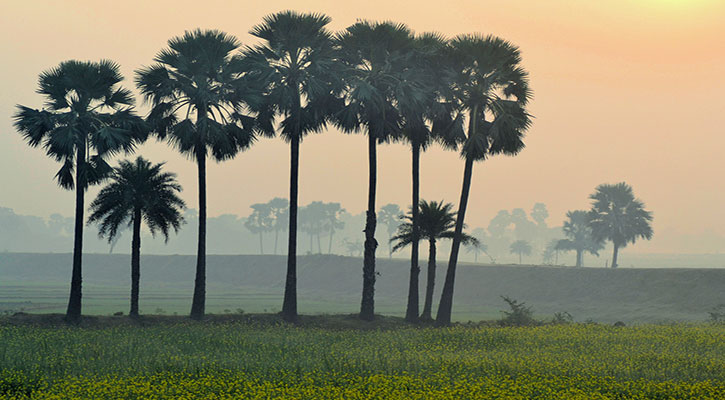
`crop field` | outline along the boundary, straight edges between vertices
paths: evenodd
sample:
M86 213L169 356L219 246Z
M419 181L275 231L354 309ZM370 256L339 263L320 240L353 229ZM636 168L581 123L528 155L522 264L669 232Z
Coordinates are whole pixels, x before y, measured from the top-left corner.
M18 317L0 318L0 398L64 399L69 398L124 399L200 398L205 399L249 398L254 399L286 398L299 399L469 399L478 398L527 399L725 399L725 325L692 324L650 325L618 327L596 324L571 324L528 327L502 327L495 325L458 325L448 328L407 326L396 318L385 317L367 326L349 316L303 317L301 325L286 325L272 315L260 316L220 316L196 323L181 317L146 317L137 323L124 318L97 317L77 328L54 322L17 322Z

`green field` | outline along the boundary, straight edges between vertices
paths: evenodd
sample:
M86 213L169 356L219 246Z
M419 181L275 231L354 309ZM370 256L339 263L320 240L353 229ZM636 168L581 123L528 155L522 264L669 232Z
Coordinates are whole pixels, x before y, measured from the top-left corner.
M460 325L442 329L404 325L399 319L387 317L372 323L362 323L350 316L303 317L299 325L286 325L274 315L238 316L213 316L199 323L180 317L147 317L136 323L124 317L88 317L79 328L62 325L59 316L20 316L0 318L0 398L58 399L63 398L126 399L195 398L218 399L238 398L351 399L458 399L479 398L526 399L725 399L725 326L698 324L648 325L619 327L595 324L550 325L531 327L500 327L493 323L485 325Z

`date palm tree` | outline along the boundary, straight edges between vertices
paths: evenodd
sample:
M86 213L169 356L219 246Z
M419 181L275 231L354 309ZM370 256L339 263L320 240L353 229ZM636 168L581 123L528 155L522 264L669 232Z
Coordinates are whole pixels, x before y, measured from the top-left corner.
M55 176L62 189L75 190L75 217L73 259L71 286L66 318L70 322L79 321L81 314L82 282L82 252L84 216L84 195L89 186L100 183L112 169L105 159L121 152L132 152L137 142L145 140L147 133L143 120L135 115L132 110L134 102L131 92L118 85L123 80L118 64L108 60L97 62L67 61L52 69L40 74L38 91L45 99L45 108L40 110L20 105L14 117L14 125L31 147L43 146L48 156L63 164Z
M340 33L337 38L340 59L345 68L343 75L346 87L345 98L345 107L338 113L336 123L343 131L351 133L363 130L368 136L368 165L369 173L363 263L363 285L360 318L364 320L374 320L375 253L377 244L375 237L376 225L377 144L387 142L399 134L402 129L403 117L398 103L404 99L408 102L416 96L417 86L413 78L412 57L415 44L413 33L404 25L387 22L376 22L360 21Z
M432 305L436 271L436 265L437 239L453 239L456 213L452 209L453 205L449 203L420 200L418 219L419 232L417 236L413 233L413 208L404 218L405 222L400 225L397 234L391 238L391 243L395 242L393 252L413 244L415 240L427 240L429 244L429 252L426 293L424 307L419 319L431 320ZM463 245L480 245L478 239L463 232L462 239Z
M260 113L260 119L265 132L270 135L274 134L273 120L277 116L281 117L280 134L290 145L290 172L288 250L287 269L282 314L286 321L295 321L298 315L297 302L297 275L296 260L297 250L299 149L302 139L309 133L322 131L326 126L329 116L340 104L337 94L341 88L335 63L332 35L326 28L332 19L322 14L303 14L292 11L285 11L266 16L262 23L252 28L250 34L263 40L260 45L246 49L245 53L247 62L245 68L252 73L265 88L265 101Z
M622 182L615 184L605 184L599 185L590 197L592 201L592 208L589 213L589 222L594 240L608 240L613 242L613 251L612 268L617 268L618 250L625 247L630 243L634 244L638 238L649 240L653 237L653 230L651 226L652 213L644 209L644 203L635 197L631 186Z
M170 229L178 232L184 220L181 213L186 204L177 196L182 189L176 180L175 174L162 171L163 163L153 164L139 156L134 162L123 160L113 171L110 177L111 182L101 190L90 206L91 213L88 223L99 223L99 237L106 237L110 244L125 226L132 228L131 254L131 295L129 316L139 317L140 250L141 246L140 230L143 221L154 236L159 231L168 242Z
M519 255L519 264L522 264L522 255L530 255L532 250L531 244L525 240L517 240L510 245L510 253Z
M572 251L576 251L576 266L580 268L583 264L583 255L585 251L598 256L598 252L604 248L603 240L595 240L592 233L592 229L589 223L589 216L587 211L581 210L574 211L568 211L566 215L567 219L562 228L564 235L567 237L558 241L555 246L554 250Z
M207 222L206 173L208 156L219 162L233 158L237 153L250 147L255 138L255 120L247 113L258 97L252 86L247 85L240 68L241 58L232 54L240 46L236 38L220 31L198 29L168 40L168 48L161 50L154 59L156 63L137 71L136 82L141 92L151 104L152 108L147 120L159 139L167 141L181 153L194 160L198 168L198 191L199 213L197 259L193 299L190 315L194 320L204 317L206 293L206 230Z
M468 127L461 154L465 161L463 182L455 230L446 278L436 319L438 325L450 325L453 300L453 294L457 261L462 237L462 232L469 194L474 162L484 160L496 154L516 155L524 146L523 137L531 122L530 116L525 110L531 95L528 84L528 74L521 66L521 55L516 46L500 38L492 36L462 35L451 40L448 58L450 62L452 97L461 111L468 113Z

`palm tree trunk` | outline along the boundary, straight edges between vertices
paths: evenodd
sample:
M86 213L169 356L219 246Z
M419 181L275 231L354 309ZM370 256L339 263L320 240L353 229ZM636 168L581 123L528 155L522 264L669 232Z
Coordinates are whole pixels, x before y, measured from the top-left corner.
M452 311L455 276L457 261L461 240L465 214L470 189L473 167L473 159L467 156L465 164L463 182L460 203L456 221L454 235L446 277L441 298L436 318L436 325L441 326L446 326L450 324Z
M582 266L583 258L583 251L581 250L577 250L576 259L576 267L580 267Z
M140 237L141 215L141 210L137 208L134 212L133 223L132 249L131 258L131 293L130 310L129 315L132 317L139 317L139 299L140 265L140 250L141 242Z
M420 270L419 265L419 220L419 171L420 145L415 142L412 147L412 226L411 263L409 283L408 300L405 319L409 322L414 322L418 320L419 304L419 274Z
M321 247L321 240L319 231L316 236L317 236L317 242L318 250L318 254L322 254Z
M86 187L85 175L82 171L86 158L86 140L78 146L76 160L76 195L74 237L73 260L71 285L68 305L66 315L66 320L70 322L76 322L80 320L82 303L82 250L83 236L84 214L84 195Z
M278 237L279 229L275 229L275 235L274 250L274 254L277 255Z
M205 312L206 276L206 215L207 211L206 200L206 152L203 148L197 151L198 177L198 181L199 189L198 193L199 201L199 213L197 262L194 291L192 306L190 317L198 320L203 318ZM206 115L201 110L199 112L200 115Z
M619 247L617 243L614 243L613 252L613 256L611 268L617 268L618 266L618 262L617 264L618 258L618 251Z
M377 246L377 242L374 237L376 226L375 199L376 199L376 139L373 133L369 132L368 138L369 162L369 180L368 207L366 216L363 269L363 287L361 305L361 309L359 317L364 320L374 320L374 286L376 278L375 267L375 251Z
M522 262L522 253L519 253L519 263L521 266Z
M335 229L331 229L330 232L330 236L328 248L328 254L331 254L331 249L333 240L334 230Z
M297 317L296 274L296 255L297 233L298 195L298 175L299 153L299 137L295 135L291 138L290 151L290 182L289 217L288 254L286 280L284 297L282 311L283 318L288 321L296 321Z
M436 242L434 237L429 240L429 255L427 277L427 283L424 307L423 312L420 318L423 320L432 320L432 304L436 271Z
M260 230L259 235L259 236L260 254L264 255L263 242L263 231Z

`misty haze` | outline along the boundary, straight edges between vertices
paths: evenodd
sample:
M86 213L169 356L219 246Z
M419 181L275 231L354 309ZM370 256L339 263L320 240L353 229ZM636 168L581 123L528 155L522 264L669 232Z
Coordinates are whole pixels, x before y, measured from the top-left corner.
M562 1L345 3L273 1L263 5L222 2L154 1L49 3L11 0L0 5L3 91L0 95L0 399L91 398L460 399L725 398L725 186L723 180L725 57L725 5L713 0Z

